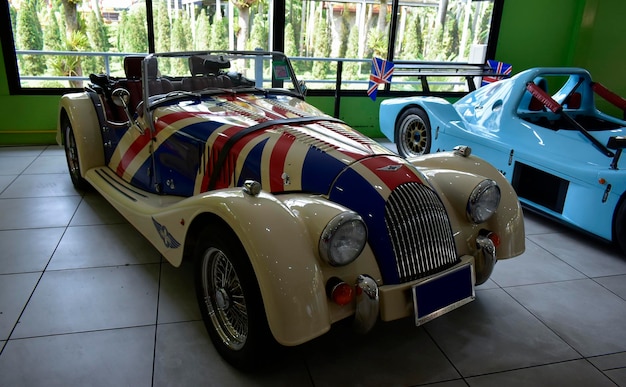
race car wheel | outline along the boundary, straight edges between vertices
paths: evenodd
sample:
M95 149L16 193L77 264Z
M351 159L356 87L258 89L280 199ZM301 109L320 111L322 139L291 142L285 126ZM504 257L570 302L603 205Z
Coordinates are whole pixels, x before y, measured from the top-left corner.
M81 176L79 159L77 145L71 123L67 118L63 120L62 124L64 136L64 146L68 168L72 183L77 190L84 190L88 189L89 185L85 179Z
M223 227L209 226L201 233L195 252L195 279L197 296L205 326L216 349L222 357L237 368L246 369L255 369L265 364L271 357L275 343L268 326L258 284L248 257L243 248L233 233Z
M622 253L626 255L626 198L624 198L621 203L617 211L615 216L614 233L614 240L617 246L618 246Z
M431 145L431 129L428 117L423 109L415 107L411 107L402 113L396 123L395 134L395 141L399 154L404 157L416 156L429 153Z

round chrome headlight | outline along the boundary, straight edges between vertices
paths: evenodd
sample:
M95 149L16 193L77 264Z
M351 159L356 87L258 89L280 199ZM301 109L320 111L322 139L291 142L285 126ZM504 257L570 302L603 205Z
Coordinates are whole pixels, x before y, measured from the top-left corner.
M487 221L495 212L499 204L501 196L500 189L495 181L487 179L480 182L471 192L467 205L467 215L469 220L477 224Z
M341 266L349 264L357 258L362 251L367 241L367 232L366 227L361 217L357 214L353 212L344 212L334 217L326 226L320 238L319 245L320 257L333 266Z

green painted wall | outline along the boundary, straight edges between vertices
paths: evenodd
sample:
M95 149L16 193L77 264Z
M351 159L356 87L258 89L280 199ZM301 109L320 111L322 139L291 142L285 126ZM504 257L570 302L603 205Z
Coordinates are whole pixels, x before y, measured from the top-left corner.
M623 69L626 56L626 23L623 18L626 13L626 0L504 0L503 16L495 59L513 64L513 73L532 67L543 66L576 66L588 68L596 80L621 95L626 96L626 74ZM4 61L0 50L0 145L35 144L48 144L54 142L58 96L9 96ZM378 107L381 101L372 102L367 96L342 98L339 117L365 134L374 137L380 135L378 128ZM328 114L334 112L334 97L312 97L307 100ZM602 109L611 107L599 103Z
M626 0L505 0L502 19L502 25L496 51L496 59L512 64L514 73L531 67L550 66L581 67L588 69L596 82L601 83L619 95L626 96L626 74L623 69L626 58L626 24L624 18L626 14ZM601 110L621 116L618 110L597 98L597 104Z
M381 137L382 135L378 127L378 113L380 104L383 99L378 98L374 102L368 97L364 93L364 97L342 97L340 103L339 118L348 123L355 129L368 136L373 137ZM311 96L306 98L307 101L329 115L334 115L335 101L334 97L323 97Z
M55 135L57 108L59 100L59 96L27 96L23 95L15 96L10 95L6 75L6 69L2 52L1 42L5 39L0 39L0 145L19 145L50 144L55 142Z

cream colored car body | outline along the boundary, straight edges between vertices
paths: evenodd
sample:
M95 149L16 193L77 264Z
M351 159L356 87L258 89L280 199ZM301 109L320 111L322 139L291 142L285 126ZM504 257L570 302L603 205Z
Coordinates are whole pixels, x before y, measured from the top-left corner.
M149 240L172 265L177 266L192 253L195 235L203 222L219 220L230 227L238 237L249 257L259 284L270 329L278 342L288 346L302 344L330 330L331 324L354 314L356 305L337 306L327 298L325 287L328 278L335 276L354 283L360 274L368 274L378 283L380 291L380 318L387 321L410 316L413 312L410 289L415 284L428 281L429 277L397 285L385 285L373 253L368 244L355 262L342 267L332 267L319 258L318 243L322 230L334 216L349 209L330 201L325 196L294 193L275 195L263 192L256 196L247 194L239 187L220 189L186 198L138 192L135 188L115 174L104 162L101 133L93 103L85 93L64 95L60 102L61 116L59 123L57 141L64 144L62 120L66 115L74 131L82 176L138 230ZM497 231L503 243L497 250L497 260L520 255L524 250L524 229L522 213L515 192L496 170L478 158L448 152L410 160L440 196L449 215L461 264L472 263L477 271L482 270L483 260L476 247L476 237L481 227ZM468 196L475 184L486 177L496 180L502 191L501 203L496 215L485 224L477 225L468 222L465 212ZM184 248L172 249L163 244L164 232L183 244ZM161 233L154 226L154 220L164 227Z

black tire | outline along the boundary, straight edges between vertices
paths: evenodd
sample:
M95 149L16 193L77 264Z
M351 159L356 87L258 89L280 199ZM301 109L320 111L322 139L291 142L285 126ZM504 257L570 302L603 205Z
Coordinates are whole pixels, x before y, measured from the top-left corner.
M623 198L619 207L615 214L614 223L614 242L624 255L626 255L626 198Z
M430 153L432 138L431 128L429 119L425 111L420 108L412 107L402 113L396 122L395 129L395 142L399 154L404 157L417 156Z
M80 170L80 164L76 141L71 123L69 119L65 118L62 122L63 137L65 152L69 173L73 184L76 189L84 191L90 187L88 182L82 177Z
M241 244L231 231L223 227L212 225L206 227L200 234L195 251L195 280L197 299L205 326L216 349L225 360L237 368L245 370L257 370L271 362L277 346L268 326L260 290L249 259Z

